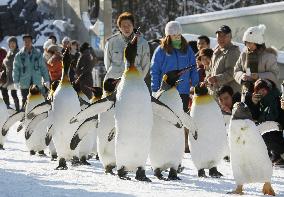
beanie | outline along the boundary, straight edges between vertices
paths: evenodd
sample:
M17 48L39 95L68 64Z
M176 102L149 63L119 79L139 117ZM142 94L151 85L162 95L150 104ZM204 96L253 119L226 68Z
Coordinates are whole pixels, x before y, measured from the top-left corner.
M261 44L265 43L264 38L264 34L266 27L264 24L260 24L260 25L252 27L249 27L244 33L243 38L243 42L249 42L257 44Z
M178 35L182 34L182 28L179 22L177 21L171 21L167 23L165 29L165 34L166 36L171 35Z

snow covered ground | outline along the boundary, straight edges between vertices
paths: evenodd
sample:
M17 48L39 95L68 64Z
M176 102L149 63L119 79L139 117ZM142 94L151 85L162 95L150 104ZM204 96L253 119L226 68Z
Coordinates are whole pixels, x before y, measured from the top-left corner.
M49 157L30 156L25 146L23 133L16 133L15 129L17 125L17 122L9 131L7 142L4 146L7 150L1 151L0 158L0 197L39 197L71 197L79 196L83 197L96 196L112 196L117 197L124 196L128 197L137 196L202 196L211 197L230 196L225 193L232 190L235 186L231 170L229 163L223 162L219 165L219 170L224 174L224 178L219 179L207 178L198 179L196 171L189 154L186 154L182 164L186 169L179 175L182 180L166 182L158 180L153 177L151 169L147 164L147 174L153 182L149 183L139 182L135 180L133 174L131 174L132 181L125 181L110 175L105 175L101 163L93 159L90 160L91 166L83 166L73 167L68 163L69 169L66 171L57 171L53 169L57 166L57 162L51 161ZM272 183L275 190L278 196L284 196L284 169L274 168ZM263 196L261 192L262 184L251 184L245 186L245 196Z

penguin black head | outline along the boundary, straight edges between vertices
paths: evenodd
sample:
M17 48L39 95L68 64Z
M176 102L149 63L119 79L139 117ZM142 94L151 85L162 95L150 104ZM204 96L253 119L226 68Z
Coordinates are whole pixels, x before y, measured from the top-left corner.
M67 47L63 54L63 60L64 74L68 74L69 68L71 63L71 59L70 52L68 48Z
M131 40L132 41L128 43L124 51L124 56L126 60L130 65L130 66L134 65L136 56L137 54L137 44L138 38L137 36L133 36L135 37Z
M202 84L197 84L199 85L195 86L194 90L194 94L198 96L207 95L208 95L208 89L205 84L201 85Z
M162 83L165 83L171 87L175 86L179 85L177 84L183 80L179 80L180 76L184 74L184 73L189 71L193 68L190 66L179 70L175 70L169 71L165 74L163 75L163 79ZM162 85L163 87L163 84Z
M88 87L93 93L94 97L99 98L101 98L103 94L103 89L100 87Z
M246 104L242 102L238 102L234 104L232 112L232 119L235 120L242 119L242 120L246 119L253 120L252 115L250 110Z
M40 90L38 86L36 85L32 85L29 89L29 93L32 95L36 95L40 94Z
M106 92L110 93L114 92L118 83L121 79L121 78L116 79L112 78L108 78L108 79L104 81L103 88Z

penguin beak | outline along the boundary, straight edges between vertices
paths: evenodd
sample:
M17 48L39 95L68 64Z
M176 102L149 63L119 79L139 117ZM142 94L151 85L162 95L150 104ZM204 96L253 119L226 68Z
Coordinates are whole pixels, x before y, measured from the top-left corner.
M187 67L180 70L178 74L178 76L180 76L189 71L193 69L193 66L191 65Z
M115 81L111 84L116 85L121 81L121 77L116 79L115 80Z

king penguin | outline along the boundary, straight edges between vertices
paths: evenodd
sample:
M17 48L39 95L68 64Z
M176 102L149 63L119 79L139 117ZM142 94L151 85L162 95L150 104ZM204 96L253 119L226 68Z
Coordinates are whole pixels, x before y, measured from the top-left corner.
M151 165L154 171L154 175L159 179L166 180L181 180L177 175L178 166L181 164L184 153L184 127L178 127L165 120L160 117L155 115L154 118L154 125L152 130L151 139L150 159ZM167 73L163 76L160 90L158 91L157 98L173 110L176 115L183 119L190 119L187 121L191 121L190 116L183 111L183 104L180 96L176 88L178 84L178 80L181 75L193 68L194 67L189 67L179 70L174 70ZM170 168L168 179L164 179L161 172L166 169ZM195 129L191 127L191 131L194 131Z
M15 120L15 116L13 116L13 115L17 114L15 113L17 112L11 109L7 109L7 108L2 98L0 98L0 112L1 110L0 123L1 132L0 139L0 150L4 150L4 146L3 148L5 142L7 133L12 123L13 125L17 120L16 118ZM10 123L9 126L7 126L7 121L11 122ZM10 114L14 114L12 115ZM10 118L12 117L14 118Z
M199 177L206 177L205 170L203 169L209 169L209 176L217 178L224 176L219 172L218 172L216 167L221 160L224 156L228 145L227 134L223 116L220 108L213 97L208 94L208 90L206 86L197 85L194 89L194 95L191 109L190 114L194 121L198 129L198 135L196 140L193 135L189 135L189 139L191 154L193 162L197 169Z
M117 88L115 118L115 126L116 130L115 143L115 151L118 176L123 179L130 179L127 176L127 171L136 171L136 179L142 181L152 181L146 177L145 168L146 163L150 149L150 140L153 123L153 114L152 110L151 97L150 95L142 74L138 70L134 64L137 53L137 39L136 35L133 40L129 43L125 49L126 67L121 80Z
M237 187L234 191L228 193L239 194L243 194L243 185L246 183L254 183L259 182L264 183L262 191L265 196L266 194L275 196L275 193L271 185L272 170L272 164L269 158L267 148L261 136L260 128L257 128L255 124L252 119L252 115L248 107L243 103L235 103L233 109L233 113L229 128L229 138L231 154L231 163L233 174Z
M45 156L44 150L46 147L45 143L46 127L46 121L44 121L47 117L47 113L45 112L37 115L33 117L28 116L29 113L33 108L42 103L46 101L45 100L38 86L34 85L32 85L29 89L29 94L27 99L27 103L25 111L24 129L25 133L25 139L26 145L29 150L31 155L33 155L37 152L38 152L40 156Z
M95 116L85 120L78 128L73 137L71 141L70 146L71 149L78 144L79 153L78 157L80 158L80 164L85 165L91 165L87 160L89 155L92 152L94 144L96 144L97 136L97 127L98 121L96 116ZM94 95L90 101L92 104L102 98L102 88L98 87L94 87L93 90Z
M64 53L63 58L63 68L62 77L59 85L56 89L54 96L52 114L53 124L47 135L49 139L48 142L52 137L59 159L59 166L55 169L67 169L66 161L72 158L77 155L75 151L70 150L70 142L75 132L79 126L79 123L70 124L69 120L81 110L79 101L78 96L71 84L68 77L68 72L70 65L71 60L69 50L68 52L68 48Z

